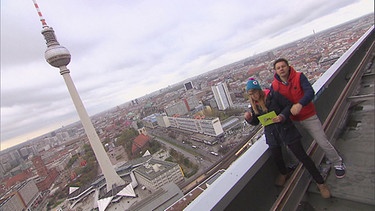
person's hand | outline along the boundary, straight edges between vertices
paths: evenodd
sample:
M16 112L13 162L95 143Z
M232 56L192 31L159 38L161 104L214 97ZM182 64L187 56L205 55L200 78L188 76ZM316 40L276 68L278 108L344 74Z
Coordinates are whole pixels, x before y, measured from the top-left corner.
M252 116L251 112L245 112L244 117L246 120L251 120Z
M275 123L278 123L283 121L284 117L283 119L283 116L279 115L275 117L271 120Z
M290 111L292 115L296 115L299 114L303 106L299 103L294 104L291 108Z

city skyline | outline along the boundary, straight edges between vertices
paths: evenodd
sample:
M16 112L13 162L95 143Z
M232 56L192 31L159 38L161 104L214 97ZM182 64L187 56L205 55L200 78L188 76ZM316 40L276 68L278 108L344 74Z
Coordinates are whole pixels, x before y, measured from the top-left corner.
M373 1L350 1L322 3L321 1L288 3L289 6L299 4L300 12L304 14L303 10L314 8L317 12L296 23L298 14L274 20L276 16L259 14L250 15L251 11L245 9L246 3L235 2L228 8L224 1L214 5L206 1L200 2L202 11L197 12L198 4L193 2L191 8L186 5L169 5L165 8L156 7L155 2L144 4L133 3L115 8L112 3L89 3L85 2L70 4L66 1L46 2L40 0L39 4L49 25L54 28L61 45L65 46L72 52L72 61L69 68L86 107L92 115L178 82L250 56L254 54L263 52L312 34L312 31L319 32L334 26L373 12ZM1 110L1 150L5 149L79 120L63 81L57 71L46 63L43 56L45 44L40 34L40 22L31 3L14 1L2 3L1 58L2 65ZM122 8L135 17L139 22L146 21L143 26L120 16ZM95 19L91 20L98 11L111 12L112 16L100 15L101 20ZM196 17L184 16L174 19L174 15L181 13L181 9ZM20 18L12 18L12 12L25 9ZM84 12L74 11L71 7L88 6ZM68 17L61 14L63 10L70 11ZM258 24L268 24L268 26L258 28ZM152 76L140 78L138 72L143 71L142 76ZM143 41L145 42L145 49L139 47ZM231 13L238 15L237 18L229 17ZM259 29L255 36L251 31L255 29ZM160 18L157 24L153 21L156 17ZM22 40L22 51L18 46ZM103 7L96 11L95 6ZM265 18L265 22L261 22L260 18ZM115 51L111 55L106 51ZM102 32L98 34L95 28ZM114 39L114 44L108 43ZM225 13L221 10L225 6ZM200 15L205 15L199 20ZM117 26L120 30L114 30ZM27 34L21 32L26 30Z

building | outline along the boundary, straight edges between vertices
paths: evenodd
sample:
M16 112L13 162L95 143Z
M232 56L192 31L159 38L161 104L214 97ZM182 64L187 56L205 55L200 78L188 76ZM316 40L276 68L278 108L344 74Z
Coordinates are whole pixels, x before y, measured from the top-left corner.
M200 105L198 100L196 96L191 96L191 97L184 99L183 100L184 104L185 103L188 110L189 111L191 111L192 110Z
M142 152L142 150L146 149L148 146L150 139L151 138L147 135L143 134L139 134L133 141L132 148L132 155L134 156Z
M177 184L184 180L184 176L182 170L178 164L170 162L151 159L140 166L135 169L134 172L135 177L139 184L144 186L153 191L154 191L160 188L164 185L173 182Z
M200 105L198 100L196 96L190 96L192 97L185 98L180 101L173 103L172 103L164 108L165 112L167 115L168 116L180 116L185 115L196 107Z
M22 183L16 187L15 186L14 190L7 194L3 197L0 200L0 210L5 210L3 211L10 210L14 211L33 210L37 210L39 205L42 200L41 194L38 189L33 179Z
M127 162L115 169L117 173L126 183L126 185L119 186L113 189L109 192L105 192L103 189L105 186L105 177L102 175L95 181L91 185L72 189L68 196L68 200L70 204L70 209L79 209L86 205L88 205L85 210L96 203L98 204L100 210L105 210L107 206L109 210L148 210L150 206L154 208L157 207L164 208L172 204L180 198L183 194L177 185L184 181L184 176L180 166L176 163L167 162L153 159L151 155L147 155ZM152 192L153 196L149 197Z
M134 205L129 208L129 211L153 210L156 211L163 211L168 207L170 206L183 197L183 193L176 184L172 183L169 183L164 185L148 197L140 201Z
M33 177L34 176L31 170L29 169L27 169L11 177L5 179L1 181L0 189L0 193L3 191L5 194L5 191L11 189L12 187L13 186L20 182L25 181L29 178Z
M40 191L44 191L49 189L55 181L58 176L59 176L59 172L54 168L52 169L50 169L48 175L45 177L41 178L39 177L37 181L37 186Z
M186 91L190 90L194 88L193 84L190 80L189 82L184 83L184 87Z
M145 127L152 128L152 129L156 127L157 125L157 116L161 114L152 114L148 116L147 116L142 119L142 123L143 123Z
M37 182L36 184L39 190L42 191L49 189L57 177L58 175L58 171L54 168L48 169L45 164L41 157L42 156L34 156L32 159L32 161L39 177L37 178Z
M41 157L42 156L34 156L32 159L33 164L36 170L39 177L44 177L48 176L48 170Z
M166 107L165 106L165 111L168 117L169 116L181 116L187 114L189 111L187 105L184 101L179 101L179 102L172 104Z
M225 82L221 83L218 83L218 84L211 87L212 90L214 95L215 100L217 104L219 110L225 110L228 108L233 106L233 104L229 91Z
M188 118L172 117L168 117L169 122L171 127L173 127L188 131L205 134L206 135L215 136L220 136L224 132L220 122L219 118L209 119L194 119Z
M169 121L169 118L165 115L161 115L156 117L157 123L159 126L164 127L170 127L171 125Z

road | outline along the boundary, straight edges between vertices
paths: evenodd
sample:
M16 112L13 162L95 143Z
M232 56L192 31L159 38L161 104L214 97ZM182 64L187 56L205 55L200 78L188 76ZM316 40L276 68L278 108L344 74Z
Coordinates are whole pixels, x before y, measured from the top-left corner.
M168 149L172 148L186 157L191 161L196 163L200 166L199 167L198 173L200 173L211 166L215 161L219 159L219 157L212 155L205 151L199 148L195 149L193 148L189 145L175 142L177 143L172 144L169 142L155 136L153 136L156 140L165 145Z

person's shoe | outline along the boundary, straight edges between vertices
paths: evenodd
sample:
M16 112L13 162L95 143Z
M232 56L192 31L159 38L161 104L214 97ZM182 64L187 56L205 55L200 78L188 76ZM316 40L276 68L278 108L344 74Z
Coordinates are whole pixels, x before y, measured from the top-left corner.
M324 184L317 184L317 186L320 192L322 197L326 199L331 197L331 194L329 189L327 185L323 183Z
M278 186L284 186L284 185L286 182L288 178L288 174L282 175L284 174L279 174L275 181L275 185Z
M346 167L344 163L341 163L341 165L338 165L334 166L335 170L336 178L342 179L341 178L345 177L346 171Z
M297 167L299 163L289 163L287 166L288 172L293 172Z

